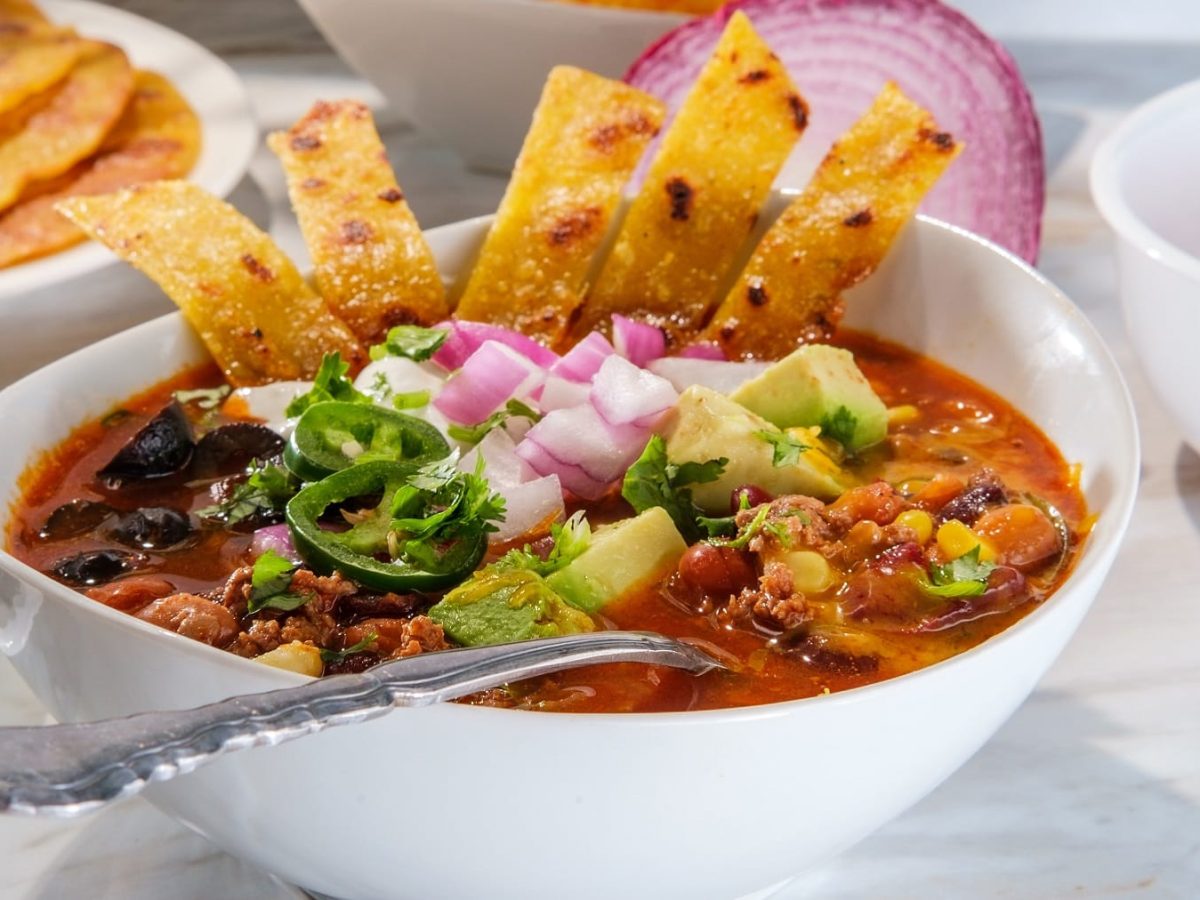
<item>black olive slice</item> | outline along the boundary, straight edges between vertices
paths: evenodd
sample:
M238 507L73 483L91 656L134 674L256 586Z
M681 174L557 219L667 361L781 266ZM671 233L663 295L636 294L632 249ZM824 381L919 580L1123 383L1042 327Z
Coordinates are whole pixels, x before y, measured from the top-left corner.
M37 534L41 540L56 541L87 534L95 530L116 514L116 510L106 503L82 499L76 499L62 505L57 508L49 515Z
M98 478L110 488L119 488L124 482L159 478L176 473L185 467L191 459L195 446L191 426L182 407L177 401L173 401L144 426L97 474Z
M106 583L134 570L147 561L145 556L127 551L108 549L88 551L58 560L51 568L52 573L64 581L77 586L91 586Z
M192 462L192 477L200 479L215 478L235 474L244 470L253 460L266 460L276 457L282 452L285 442L278 434L267 427L258 423L240 422L221 426L205 434L197 443Z
M107 532L109 538L127 546L142 549L164 549L180 544L192 535L195 529L190 518L186 513L167 507L149 507L122 514Z

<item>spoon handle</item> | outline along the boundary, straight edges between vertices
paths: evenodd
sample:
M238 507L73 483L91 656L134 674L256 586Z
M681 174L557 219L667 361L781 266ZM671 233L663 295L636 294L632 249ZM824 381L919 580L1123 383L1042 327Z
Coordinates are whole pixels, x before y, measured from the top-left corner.
M599 632L520 643L443 651L389 662L361 673L328 677L290 688L232 698L189 710L153 712L85 724L0 728L0 811L73 817L140 790L148 783L186 774L226 752L292 740L332 726L357 723L382 715L397 706L423 706L542 674L602 662L637 662L681 668L699 674L720 666L698 649L661 636L630 632Z

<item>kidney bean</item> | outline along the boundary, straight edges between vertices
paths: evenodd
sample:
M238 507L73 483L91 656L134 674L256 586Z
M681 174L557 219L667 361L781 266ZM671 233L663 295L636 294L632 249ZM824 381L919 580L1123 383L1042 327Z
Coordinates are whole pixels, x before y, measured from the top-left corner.
M152 602L175 592L175 586L169 581L158 576L145 575L130 577L105 585L92 588L85 592L88 597L115 609L129 613L133 613L143 608Z
M745 484L735 488L731 493L730 502L731 513L735 514L743 508L743 497L749 509L766 503L770 503L774 499L772 495L757 485L751 484Z
M238 623L233 614L221 604L195 595L183 593L156 600L135 614L137 618L200 642L222 648L232 641L238 633Z
M739 592L742 588L754 584L757 577L754 567L743 552L733 548L716 546L702 542L692 546L683 554L678 567L679 574L686 582L710 595L716 596L720 595L727 596Z
M1059 534L1045 513L1036 507L1028 504L1009 504L988 511L982 514L975 523L974 530L994 548L1000 561L1023 571L1031 570L1059 553L1062 549Z

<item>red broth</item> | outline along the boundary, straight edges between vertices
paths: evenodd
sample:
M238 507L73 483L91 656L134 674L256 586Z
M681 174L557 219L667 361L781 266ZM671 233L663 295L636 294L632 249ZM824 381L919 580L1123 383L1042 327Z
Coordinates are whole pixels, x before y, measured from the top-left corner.
M888 602L913 604L911 590L897 600L885 578L866 582L882 593L848 617L854 632L849 651L832 620L844 618L854 589L849 576L818 603L826 621L798 635L763 626L757 619L734 621L722 601L686 588L677 576L645 587L605 609L600 626L648 630L695 640L729 661L736 670L695 677L660 667L617 665L576 670L471 698L471 702L577 712L662 711L744 706L812 696L892 678L960 653L1004 630L1046 600L1068 574L1091 522L1075 472L1045 435L1008 402L965 377L928 358L865 334L843 332L836 342L853 351L862 370L888 407L912 405L916 415L890 429L888 441L852 462L851 468L863 481L884 480L909 497L938 475L965 481L987 468L1013 497L1032 495L1057 510L1071 537L1055 563L1025 573L1020 592L996 609L984 608L938 627L914 627L963 601L934 601L925 609L889 612ZM38 570L50 572L57 560L78 552L117 546L92 533L51 542L37 536L50 513L66 502L81 499L104 501L121 510L163 505L193 512L212 503L207 484L135 485L112 493L98 484L93 476L177 391L222 384L218 370L209 366L190 370L135 397L105 417L84 425L25 472L8 537L9 552ZM139 575L152 574L184 593L218 592L235 571L246 565L251 536L214 527L202 529L192 544L167 552L151 552ZM623 501L615 497L588 509L593 523L630 514ZM860 572L858 592L883 553L846 567L846 574ZM356 617L347 614L336 619L339 647L349 642ZM331 666L327 671L361 668L379 660L363 653L356 662ZM208 425L228 420L207 412ZM426 608L438 598L420 598ZM858 530L874 535L869 524Z

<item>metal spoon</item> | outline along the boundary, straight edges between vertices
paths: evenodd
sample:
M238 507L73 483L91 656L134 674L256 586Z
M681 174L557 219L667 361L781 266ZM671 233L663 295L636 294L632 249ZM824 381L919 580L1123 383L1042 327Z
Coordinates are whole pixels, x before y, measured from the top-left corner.
M0 812L74 817L141 790L146 784L186 774L226 752L287 741L339 725L352 724L381 716L395 707L423 706L547 673L598 663L637 662L680 668L698 675L723 666L693 646L657 634L609 631L509 644L429 653L382 664L362 673L326 677L298 687L236 697L190 710L154 712L84 724L0 728Z

